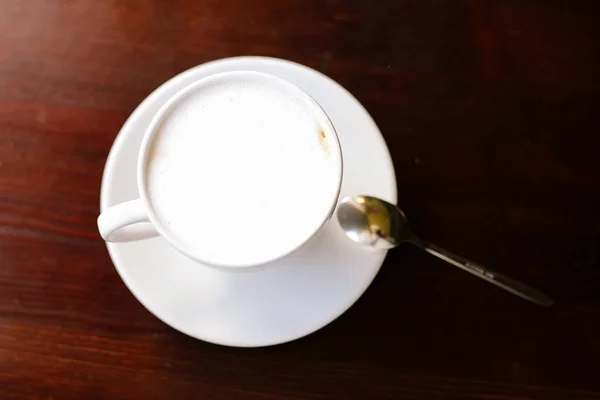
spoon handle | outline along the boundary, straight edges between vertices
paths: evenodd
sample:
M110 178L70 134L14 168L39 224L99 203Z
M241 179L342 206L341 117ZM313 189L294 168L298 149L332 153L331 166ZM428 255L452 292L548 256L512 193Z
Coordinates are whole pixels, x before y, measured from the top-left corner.
M488 269L484 267L429 243L418 238L414 238L409 241L431 254L470 273L479 277L511 293L531 302L544 307L549 307L554 304L553 300L541 292L531 287L502 274Z

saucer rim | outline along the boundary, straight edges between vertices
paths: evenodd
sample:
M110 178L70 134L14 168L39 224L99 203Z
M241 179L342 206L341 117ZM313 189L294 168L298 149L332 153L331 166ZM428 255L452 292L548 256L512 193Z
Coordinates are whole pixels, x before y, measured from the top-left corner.
M397 194L396 175L390 152L381 132L373 119L366 109L348 90L332 79L318 71L304 65L291 61L277 58L258 56L240 56L215 60L200 64L178 74L164 82L149 94L134 110L129 116L117 134L107 157L103 171L100 198L100 208L102 212L107 206L109 201L106 194L110 185L108 176L111 169L107 167L112 163L112 159L118 155L131 126L138 121L137 116L150 104L158 98L162 91L193 75L200 69L215 67L219 64L227 64L231 63L233 68L238 63L252 62L277 64L303 70L316 79L324 79L342 91L355 105L359 107L373 128L369 133L371 140L378 140L382 154L388 161L390 182L385 183L390 189L389 197L384 199L393 203L397 202ZM218 345L247 348L272 346L293 341L309 335L328 325L350 309L362 296L371 284L381 268L388 251L381 251L373 262L374 266L371 275L365 278L361 287L343 309L335 313L323 323L313 329L303 331L299 334L292 335L281 339L256 342L250 344L220 339L197 334L186 328L169 322L165 315L161 315L148 305L132 286L133 279L117 261L116 246L110 243L106 243L107 249L112 262L116 270L128 289L140 303L155 317L173 329L193 338ZM225 271L217 271L221 273L233 273ZM328 113L324 106L323 110Z

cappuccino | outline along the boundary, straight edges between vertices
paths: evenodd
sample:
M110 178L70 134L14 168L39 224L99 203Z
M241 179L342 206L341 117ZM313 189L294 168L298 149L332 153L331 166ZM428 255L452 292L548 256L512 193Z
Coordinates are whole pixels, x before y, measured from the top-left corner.
M288 82L265 74L241 72L227 75L226 79L213 78L198 84L179 97L164 113L156 125L147 150L144 177L150 207L163 230L196 258L209 263L228 266L245 266L268 262L292 251L302 244L320 228L336 204L341 182L341 154L334 130L325 114L309 96Z

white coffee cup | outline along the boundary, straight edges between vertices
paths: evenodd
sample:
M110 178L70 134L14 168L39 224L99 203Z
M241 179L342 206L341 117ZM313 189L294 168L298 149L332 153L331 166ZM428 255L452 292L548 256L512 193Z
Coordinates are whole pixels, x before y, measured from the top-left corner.
M110 242L127 242L160 235L181 253L203 264L230 269L243 269L268 263L293 252L318 233L333 214L339 199L343 170L341 146L333 125L320 105L300 88L283 79L269 74L250 71L237 71L215 74L190 84L178 92L161 107L146 130L138 155L137 178L140 198L109 207L98 218L98 228L103 239ZM252 170L255 178L235 182L245 188L239 199L239 205L254 204L248 213L237 212L234 222L226 218L217 227L217 216L232 209L239 211L229 199L237 197L236 190L228 184L235 168L239 171ZM255 162L279 160L291 168L282 172L290 174L290 179L271 165L255 167L250 158L243 157L257 153L260 157ZM233 151L246 162L242 165L236 166L237 157L221 165L211 145L229 155ZM190 165L211 158L219 168L204 163L201 172L191 168L177 174L187 154ZM304 184L299 196L288 197L289 209L278 201L293 193L299 184ZM227 133L227 125L236 136L236 141L230 142L213 132ZM322 148L312 144L312 122L318 129L318 140ZM259 223L269 220L275 230L273 234ZM183 143L186 138L204 145L197 148ZM265 138L256 128L265 124ZM252 210L268 213L262 217L253 215ZM246 124L252 128L248 131L254 135L243 135ZM294 215L289 224L281 222L287 216ZM253 234L262 230L265 241ZM170 178L161 178L164 171L171 173ZM295 140L306 133L310 139ZM259 199L262 193L269 193L266 200ZM205 249L207 242L211 243L212 252ZM289 183L295 178L299 179L296 186ZM258 186L261 190L246 198ZM258 208L265 202L273 207ZM178 196L179 191L193 196ZM266 106L266 118L260 116ZM300 208L307 203L309 210ZM210 210L202 208L211 203ZM226 99L231 100L231 111ZM213 221L204 225L201 221ZM269 215L271 209L278 211Z

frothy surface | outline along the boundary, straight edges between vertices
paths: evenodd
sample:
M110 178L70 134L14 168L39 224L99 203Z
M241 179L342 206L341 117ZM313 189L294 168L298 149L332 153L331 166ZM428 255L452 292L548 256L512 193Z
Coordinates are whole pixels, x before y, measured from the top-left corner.
M306 98L294 98L277 83L265 83L265 77L246 76L229 77L224 81L212 81L188 94L175 105L157 128L146 162L146 183L152 208L164 227L196 257L211 263L236 266L260 263L292 250L305 240L321 223L337 196L340 168L340 154L332 149L335 143L325 121L319 121L313 104Z

